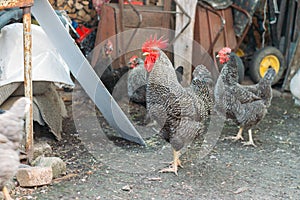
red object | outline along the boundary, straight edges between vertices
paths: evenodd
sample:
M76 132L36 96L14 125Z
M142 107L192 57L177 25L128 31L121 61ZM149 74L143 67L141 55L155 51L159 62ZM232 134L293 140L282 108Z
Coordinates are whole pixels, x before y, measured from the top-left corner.
M225 47L221 49L218 53L219 60L220 64L223 64L229 61L229 56L227 56L231 53L231 49L229 47Z
M141 5L142 7L143 3L144 2L136 1L131 1L131 4L134 5ZM130 4L126 1L123 3L126 5Z
M163 40L163 36L158 39L157 38L156 34L154 37L150 36L150 38L145 42L144 43L142 47L142 51L145 52L151 52L149 51L154 50L158 48L159 49L164 49L168 47L168 44L167 40Z
M149 72L151 71L156 61L160 54L158 50L159 49L164 49L168 47L168 43L167 40L163 40L163 36L158 39L157 38L156 34L154 37L150 36L150 38L143 44L142 49L143 52L147 53L147 55L145 59L144 64L145 69Z
M78 33L80 37L76 39L76 42L80 43L85 38L93 31L93 29L85 27L85 26L81 24L80 23L76 29L77 34Z

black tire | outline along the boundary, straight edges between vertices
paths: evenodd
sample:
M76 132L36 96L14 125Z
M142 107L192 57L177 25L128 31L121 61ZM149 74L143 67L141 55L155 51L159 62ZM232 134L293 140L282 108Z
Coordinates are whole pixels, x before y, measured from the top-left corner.
M245 70L245 69L242 59L234 53L231 54L235 57L237 66L238 66L238 78L239 76L238 82L240 83L244 80Z
M268 56L274 56L278 59L279 63L279 66L275 66L276 67L279 67L278 72L274 67L274 66L269 66L275 69L277 73L272 84L273 85L278 82L281 78L283 74L286 67L285 62L285 60L283 54L276 48L271 46L267 46L254 53L250 64L250 68L249 70L251 79L256 83L262 78L262 75L260 73L261 64L264 58L265 58Z

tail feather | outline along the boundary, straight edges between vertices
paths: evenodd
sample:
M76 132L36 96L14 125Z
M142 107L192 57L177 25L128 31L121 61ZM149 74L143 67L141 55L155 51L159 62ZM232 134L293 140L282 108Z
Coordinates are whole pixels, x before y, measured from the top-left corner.
M214 93L213 95L214 87L214 82L211 74L207 68L203 65L198 65L193 72L193 79L191 85L193 89L193 90L198 97L202 99L205 104L206 110L210 112L213 106L214 98Z
M273 81L276 75L276 71L272 68L270 67L265 74L263 78L263 80L269 80L271 83Z

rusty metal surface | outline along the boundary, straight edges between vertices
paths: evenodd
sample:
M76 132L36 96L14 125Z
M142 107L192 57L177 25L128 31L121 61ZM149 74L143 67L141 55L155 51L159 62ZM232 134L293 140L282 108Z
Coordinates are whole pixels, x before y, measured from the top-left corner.
M241 12L246 15L247 19L248 17L248 22L242 34L237 43L236 47L234 49L235 52L239 47L243 41L247 34L252 23L252 17L249 12L248 12L244 9L234 4L230 5L235 9Z
M33 5L34 0L0 0L0 10L3 9L17 7L28 7Z
M235 50L241 43L237 44L237 40L235 36L233 25L232 7L227 8L222 10L216 10L212 8L208 5L198 1L197 14L196 12L195 40L201 44L209 53L214 58L213 54L222 48L222 47L227 46ZM241 13L245 10L240 9ZM245 15L248 16L246 12ZM246 33L248 29L244 32Z
M221 12L218 12L207 5L201 2L198 2L198 6L199 5L204 8L213 13L219 17L219 22L217 22L218 19L213 20L212 15L209 18L209 14L207 18L208 22L209 33L211 33L209 37L211 41L208 50L209 54L211 54L212 56L213 50L213 49L222 32L224 29L225 24L225 20L220 13ZM215 35L213 34L215 31L214 29L216 24L220 24L219 28ZM226 38L226 33L225 36ZM226 43L226 40L225 41Z
M30 7L25 7L27 8L23 8L23 36L24 44L23 42L24 48L24 89L25 97L28 97L32 103L32 44L31 23L31 16ZM28 157L30 163L33 155L33 106L31 103L29 111L27 114L26 119L26 125L25 129L26 133L26 150Z

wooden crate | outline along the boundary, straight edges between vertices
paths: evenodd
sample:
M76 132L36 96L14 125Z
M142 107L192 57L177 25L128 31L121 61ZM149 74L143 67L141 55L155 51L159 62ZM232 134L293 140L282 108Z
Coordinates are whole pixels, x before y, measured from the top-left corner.
M167 9L169 10L171 5L159 6L155 6L151 5L147 6L135 6L140 12L142 16L142 20L139 31L135 32L137 37L134 37L133 39L128 46L128 44L132 35L134 31L137 27L139 22L139 19L137 15L129 5L124 5L123 19L122 21L121 14L119 4L112 3L105 5L104 4L100 18L101 19L98 25L98 29L95 44L95 49L99 49L103 46L101 42L111 37L114 48L114 52L112 56L115 61L112 67L117 68L123 66L127 63L130 57L134 55L141 56L141 50L139 49L146 38L146 34L144 38L143 35L148 29L151 33L151 29L148 27L157 27L158 29L165 28L164 30L153 31L153 33L160 32L161 35L170 35L169 31L165 29L175 29L171 24L171 14L161 12ZM97 50L93 53L92 65L94 65L99 58L99 51Z

